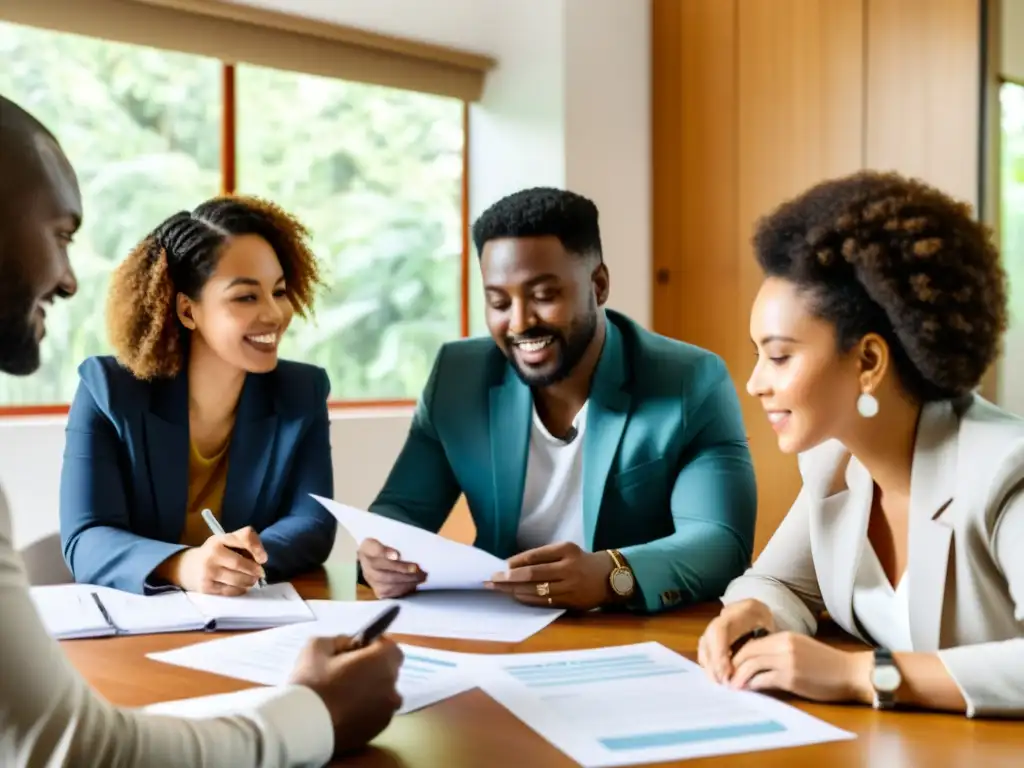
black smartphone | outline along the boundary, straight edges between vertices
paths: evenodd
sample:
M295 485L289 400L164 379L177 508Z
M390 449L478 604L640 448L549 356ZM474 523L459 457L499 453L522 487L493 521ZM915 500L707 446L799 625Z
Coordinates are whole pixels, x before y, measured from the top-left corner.
M389 607L379 614L360 630L353 635L352 649L358 649L369 645L383 634L391 624L397 616L400 610L400 605L396 604Z

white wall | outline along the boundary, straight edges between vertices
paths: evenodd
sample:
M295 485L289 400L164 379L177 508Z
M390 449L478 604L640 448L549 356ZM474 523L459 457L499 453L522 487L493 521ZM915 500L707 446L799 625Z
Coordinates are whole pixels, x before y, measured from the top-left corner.
M488 54L500 62L489 76L483 99L472 109L470 155L471 169L470 210L473 218L501 196L527 186L552 185L571 189L594 199L600 209L605 255L612 277L611 305L649 326L651 315L649 0L245 0L256 5ZM64 424L60 418L0 420L0 480L15 517L15 539L20 547L57 530L57 493ZM331 426L338 498L354 505L368 505L379 488L401 446L410 420L408 411L336 412ZM479 291L474 292L473 331L482 332Z

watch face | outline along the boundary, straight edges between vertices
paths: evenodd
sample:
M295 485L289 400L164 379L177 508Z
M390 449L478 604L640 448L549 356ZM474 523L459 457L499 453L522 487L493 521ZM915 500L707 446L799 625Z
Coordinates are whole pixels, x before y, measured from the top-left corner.
M632 576L628 570L624 569L616 569L611 575L610 579L612 587L618 594L627 594L632 590L634 585Z
M901 683L901 676L897 668L893 665L881 665L875 667L872 674L872 683L874 688L879 691L886 692L892 692L897 690Z

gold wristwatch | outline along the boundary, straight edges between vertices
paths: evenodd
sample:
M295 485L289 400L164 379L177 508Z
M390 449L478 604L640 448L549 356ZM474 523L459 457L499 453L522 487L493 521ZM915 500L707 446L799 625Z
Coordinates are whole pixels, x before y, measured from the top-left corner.
M621 597L628 598L632 596L635 590L635 579L632 570L618 550L611 549L606 551L611 557L615 566L609 576L610 585L613 591Z

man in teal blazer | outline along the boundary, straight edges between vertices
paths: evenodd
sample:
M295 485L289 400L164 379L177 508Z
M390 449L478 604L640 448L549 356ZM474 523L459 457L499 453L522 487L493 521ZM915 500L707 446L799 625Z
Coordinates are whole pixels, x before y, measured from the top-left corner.
M477 530L476 546L508 560L509 572L496 574L488 587L509 592L522 602L584 610L616 604L651 613L677 604L716 599L750 562L756 510L755 480L737 396L722 360L710 352L649 332L623 315L604 308L609 292L609 274L602 257L597 210L591 201L569 192L544 188L521 191L496 203L473 225L486 297L486 320L493 339L472 338L443 345L418 405L407 440L371 511L437 532L461 493L466 496ZM382 543L368 539L359 549L362 576L380 597L394 597L415 589L427 575Z

